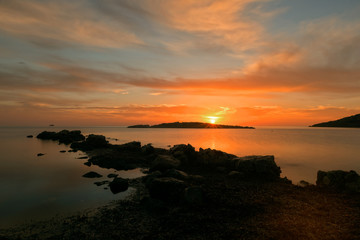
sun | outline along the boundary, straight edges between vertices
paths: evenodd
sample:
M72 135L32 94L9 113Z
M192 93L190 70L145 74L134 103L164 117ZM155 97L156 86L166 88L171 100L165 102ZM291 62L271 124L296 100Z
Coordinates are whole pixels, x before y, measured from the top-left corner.
M207 117L209 120L208 119L209 123L214 124L216 123L219 117L209 116Z

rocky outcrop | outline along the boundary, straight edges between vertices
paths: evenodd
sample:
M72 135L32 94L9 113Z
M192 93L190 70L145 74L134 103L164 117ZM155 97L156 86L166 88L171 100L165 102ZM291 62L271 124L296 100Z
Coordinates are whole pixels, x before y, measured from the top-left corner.
M86 139L85 141L79 142L73 142L70 147L74 149L85 151L93 150L99 148L104 148L109 146L109 144L105 137L106 136L90 134Z
M276 164L274 160L274 156L270 155L265 156L248 156L236 158L232 159L232 168L239 172L246 178L262 180L271 181L278 180L280 177L281 169Z
M179 167L181 163L180 160L177 159L169 155L160 155L151 163L150 172L151 172L159 170L160 171L166 171L166 170Z
M77 130L70 131L68 130L63 130L59 132L52 132L44 131L37 135L38 140L39 139L46 140L50 140L59 141L59 143L69 144L77 141L81 141L85 139L85 138L81 133L81 131Z
M180 145L176 145L171 148L170 149L170 154L171 154L176 158L180 160L182 165L186 166L188 165L195 164L197 159L197 152L196 152L194 147L189 144L178 144Z
M334 171L330 171L326 172L322 171L318 171L316 185L320 187L324 187L336 189L336 190L354 192L360 193L360 176L354 171L348 171L336 170Z
M203 150L205 149L200 148L198 154L197 158L197 162L203 165L212 167L219 166L229 166L231 163L232 159L233 159L237 156L230 154L226 153L222 151L211 149L210 148Z

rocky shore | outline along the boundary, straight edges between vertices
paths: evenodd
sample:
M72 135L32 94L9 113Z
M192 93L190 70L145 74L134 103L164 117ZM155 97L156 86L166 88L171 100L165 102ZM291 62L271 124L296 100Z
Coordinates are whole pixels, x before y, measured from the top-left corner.
M327 172L319 171L316 186L305 182L301 186L292 184L290 180L280 177L281 169L276 164L274 156L252 156L240 157L213 149L201 149L197 151L189 144L176 145L168 149L156 148L149 144L143 145L139 142L132 142L120 145L110 144L104 136L98 135L83 136L80 131L69 131L65 130L58 133L43 132L36 138L57 141L67 144L75 151L85 151L89 157L86 163L119 170L138 168L147 169L147 176L130 180L115 176L111 182L106 183L113 193L124 191L130 186L137 188L136 193L127 199L98 209L94 209L71 217L57 217L45 222L39 222L0 230L0 239L360 239L360 231L358 227L360 220L360 177L356 172L335 171ZM96 177L96 173L92 172L86 177Z

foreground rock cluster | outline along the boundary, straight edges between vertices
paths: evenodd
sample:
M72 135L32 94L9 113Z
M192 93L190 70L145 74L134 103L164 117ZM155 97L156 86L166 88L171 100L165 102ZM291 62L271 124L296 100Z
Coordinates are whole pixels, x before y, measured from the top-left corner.
M150 145L142 145L138 142L116 145L109 144L104 136L90 135L81 140L75 140L70 143L74 151L78 150L85 151L90 158L87 163L109 168L124 169L139 167L148 169L147 175L139 179L123 179L114 174L108 176L114 180L95 182L99 187L107 183L114 193L124 191L131 185L137 187L138 191L130 198L109 206L65 218L55 217L49 221L38 222L0 231L0 239L117 239L257 239L275 239L279 240L298 239L315 239L319 240L340 239L347 240L360 239L360 230L358 226L360 219L360 195L357 186L360 177L354 172L335 171L318 173L317 187L304 182L304 187L294 185L288 180L280 177L280 169L276 164L273 156L255 156L239 157L212 149L201 149L197 151L190 145L180 144L167 149L154 148ZM99 175L90 172L87 177L96 177Z

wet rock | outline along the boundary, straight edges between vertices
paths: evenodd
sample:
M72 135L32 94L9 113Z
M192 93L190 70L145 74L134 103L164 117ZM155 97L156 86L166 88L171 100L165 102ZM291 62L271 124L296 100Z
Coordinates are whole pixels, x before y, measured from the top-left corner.
M151 185L150 184L153 180L162 176L162 173L159 171L154 171L147 175L142 178L142 182L147 186Z
M58 151L61 153L66 153L66 150L60 150L62 151Z
M141 146L141 142L135 141L131 141L133 142L129 142L124 144L119 145L115 145L116 149L119 151L136 152L141 152L142 150Z
M171 149L170 147L170 152L173 156L181 161L181 164L186 165L193 163L195 163L197 156L197 152L196 152L194 147L189 144L181 144L177 145L174 145Z
M105 181L94 182L95 185L100 186L101 186L110 182L108 181L105 180Z
M27 138L33 138L33 135L28 135Z
M86 151L95 149L100 148L108 147L109 145L108 141L106 140L105 136L99 135L90 134L86 139L85 141L79 142L73 142L70 147L74 149Z
M42 156L46 154L40 153L38 153L37 156Z
M127 190L129 186L128 181L127 179L122 179L124 178L115 177L112 182L109 183L109 186L112 193L116 194L120 192L126 191Z
M185 182L174 178L169 178L166 177L162 178L157 178L150 182L149 187L148 186L150 196L153 198L162 200L166 202L175 203L179 202L179 201L183 200L184 196L184 191L186 187L186 186Z
M148 144L143 146L142 145L141 150L143 153L148 155L149 154L153 154L155 152L155 148L150 144Z
M189 178L188 174L182 171L174 169L169 169L165 171L163 175L166 177L168 177L175 178L181 180L185 180Z
M199 151L197 160L203 165L214 166L227 166L232 162L230 161L237 156L230 154L218 150L210 149L209 148L204 150L205 149L200 148Z
M277 166L274 160L274 156L269 155L267 156L248 156L244 157L236 158L232 160L232 167L237 171L241 172L245 177L260 180L272 181L280 179L280 174L281 172L280 167Z
M89 172L83 175L83 177L90 178L99 178L103 176L95 172L91 171L92 172Z
M83 157L79 157L76 159L88 159L88 156L84 156Z
M85 162L84 165L89 166L91 166L91 162Z
M199 186L193 186L185 189L185 194L184 192L185 200L188 204L195 205L199 205L203 203L204 199L204 193L203 189Z
M57 132L52 132L44 131L37 135L37 138L45 140L54 140L54 141L58 140L59 142L60 143L69 144L73 142L80 141L84 140L85 138L81 133L81 131L77 130L70 131L68 130L62 130L62 131L55 133Z
M168 169L177 168L180 166L180 160L177 159L169 155L159 155L152 163L150 168L149 171L151 172L159 170L160 171L164 171Z
M342 191L356 192L360 193L360 176L354 171L348 171L350 172L340 170L336 170L334 171L330 171L326 172L322 171L318 171L316 185L320 187L326 187L336 189Z
M107 177L110 178L115 178L119 175L118 174L114 174L110 173L112 174L108 174Z

